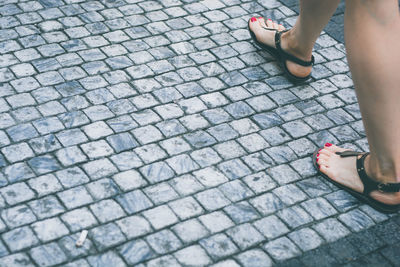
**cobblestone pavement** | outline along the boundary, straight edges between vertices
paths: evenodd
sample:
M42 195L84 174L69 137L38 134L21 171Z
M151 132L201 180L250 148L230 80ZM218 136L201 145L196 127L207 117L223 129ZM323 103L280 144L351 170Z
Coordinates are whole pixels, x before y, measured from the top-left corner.
M317 177L309 154L326 142L339 143L358 150L367 150L367 145L338 27L343 13L342 5L324 34L319 38L315 51L316 62L311 83L297 86L287 81L274 60L248 42L247 21L253 14L271 17L289 26L295 22L297 8L295 0L205 0L162 0L158 1L124 0L87 1L83 0L0 0L0 244L0 266L177 266L181 265L248 266L291 265L325 266L344 264L386 266L399 264L400 238L400 218L398 214L389 216L377 212ZM83 229L90 231L81 249L74 244Z

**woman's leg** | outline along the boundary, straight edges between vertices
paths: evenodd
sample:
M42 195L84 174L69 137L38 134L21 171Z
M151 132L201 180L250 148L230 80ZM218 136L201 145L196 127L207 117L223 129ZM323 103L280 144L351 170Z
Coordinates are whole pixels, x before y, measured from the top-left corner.
M350 0L346 3L345 22L345 36L348 59L370 148L371 155L366 159L366 168L368 175L372 178L383 182L400 183L400 77L399 73L400 65L400 18L398 0ZM355 168L355 159L341 158L334 154L330 153L341 149L335 146L331 146L321 151L320 159L318 163L322 165L320 170L331 178L359 191L363 188ZM400 193L382 193L375 191L372 196L381 201L391 204L400 204Z
M312 51L314 45L321 32L331 17L341 0L300 0L300 13L294 27L288 32L283 34L281 40L281 45L283 50L303 60L308 61L311 59ZM275 33L271 31L266 31L260 26L273 27L280 30L285 29L272 21L265 21L262 19L258 19L250 23L250 29L254 32L257 37L258 41L262 42L270 46L275 46L274 41L274 37ZM307 76L311 71L311 67L307 67L301 66L289 61L287 64L289 71L296 76L303 77Z

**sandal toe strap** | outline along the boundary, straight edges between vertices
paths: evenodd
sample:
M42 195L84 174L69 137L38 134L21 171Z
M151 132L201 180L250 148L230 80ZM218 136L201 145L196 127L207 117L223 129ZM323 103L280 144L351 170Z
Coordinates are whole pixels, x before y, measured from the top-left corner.
M341 152L337 152L334 154L340 155L342 157L348 157L357 156L365 154L364 152L357 152L349 150L346 150Z
M313 55L310 61L305 61L294 56L284 51L281 47L281 35L289 30L285 30L283 31L277 31L275 35L275 45L282 59L291 61L299 65L307 67L308 66L312 66L314 63L314 57Z

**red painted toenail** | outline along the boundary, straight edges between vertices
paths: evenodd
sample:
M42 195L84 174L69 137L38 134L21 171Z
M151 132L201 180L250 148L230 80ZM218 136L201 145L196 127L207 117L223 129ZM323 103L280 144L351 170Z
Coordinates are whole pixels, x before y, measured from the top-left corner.
M319 153L315 156L318 158L320 154Z
M322 168L320 167L322 166L318 165L318 169Z
M251 22L255 22L257 19L254 17L252 17L251 20Z
M326 143L325 146L328 147L332 146L332 144L330 143Z
M316 162L320 161L319 160L318 156L316 159Z
M263 17L259 17L259 19L263 19Z
M268 21L272 21L272 19L268 19Z

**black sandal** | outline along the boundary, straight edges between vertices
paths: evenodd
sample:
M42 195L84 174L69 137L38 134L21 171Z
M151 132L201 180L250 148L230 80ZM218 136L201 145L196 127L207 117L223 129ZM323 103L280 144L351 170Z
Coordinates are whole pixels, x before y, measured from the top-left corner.
M270 31L275 31L275 44L276 48L269 46L258 41L255 34L250 29L250 24L251 20L249 20L248 25L248 29L250 33L252 39L256 44L258 46L269 53L277 59L283 67L284 71L290 80L295 83L299 83L307 81L311 77L311 73L305 77L299 77L292 74L288 69L286 63L287 60L291 61L299 65L307 67L314 65L314 57L313 55L310 61L305 61L294 56L286 52L282 49L280 44L281 42L281 37L282 33L286 32L289 30L280 31L271 28L261 27L264 29Z
M360 200L368 204L375 209L381 212L386 213L394 213L400 210L400 204L394 205L385 204L374 199L370 195L371 192L377 190L384 192L392 193L396 192L400 192L400 183L384 183L378 182L370 178L366 173L364 167L364 162L369 153L363 153L352 151L335 152L342 157L357 157L361 155L361 157L357 159L356 163L357 171L361 181L364 186L364 190L362 193L358 192L339 183L333 180L326 175L322 173L319 169L316 159L320 149L319 149L313 153L313 163L320 175L330 182L334 184L340 188L348 192L355 197Z

